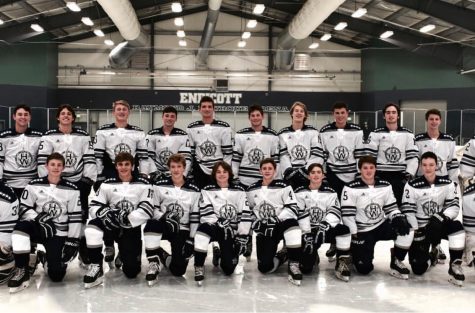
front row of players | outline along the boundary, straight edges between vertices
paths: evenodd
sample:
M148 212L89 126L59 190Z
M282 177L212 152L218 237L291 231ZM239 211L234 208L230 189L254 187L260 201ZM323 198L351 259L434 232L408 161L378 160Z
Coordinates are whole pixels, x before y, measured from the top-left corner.
M309 184L294 190L282 181L275 179L276 165L272 158L261 161L260 169L263 179L250 186L246 193L242 187L234 184L231 167L226 162L217 162L212 171L213 184L207 186L201 191L183 176L186 166L185 158L181 154L172 155L168 161L171 177L157 182L150 186L147 180L133 176L133 157L127 153L119 153L115 161L117 178L108 179L100 187L90 205L90 220L85 230L87 253L90 263L84 279L85 288L102 284L104 274L102 253L105 235L117 241L122 269L127 278L134 278L141 272L141 254L142 250L141 225L145 223L144 240L146 255L149 263L146 279L150 286L157 282L162 264L175 276L184 275L190 258L194 254L195 280L200 286L205 277L204 266L209 243L215 241L219 244L221 252L219 265L226 275L232 274L238 262L239 255L247 251L251 228L256 234L256 249L259 272L271 273L288 260L289 281L299 286L303 274L309 274L319 262L318 249L324 243L336 242L336 255L335 276L344 281L349 281L352 263L359 274L367 274L373 271L374 244L381 240L394 240L395 244L391 251L390 274L403 280L409 278L409 269L402 263L409 251L409 264L414 274L422 275L431 265L430 246L436 247L442 239L448 239L450 256L449 274L451 283L462 285L464 277L461 267L463 250L465 245L465 232L461 223L455 220L459 211L458 197L455 184L447 178L436 176L437 156L429 151L421 156L423 175L406 184L400 211L389 183L376 177L376 160L369 156L361 157L358 164L361 177L344 187L340 202L335 191L325 184L322 166L314 162L308 169ZM35 266L29 268L30 247L33 242L45 245L46 253L39 251L38 257L52 281L62 281L68 264L78 254L81 225L81 206L79 192L75 185L59 178L64 167L64 158L55 152L47 158L48 176L33 180L23 192L20 206L13 191L2 183L0 197L10 205L8 213L12 216L6 223L13 228L12 235L0 233L0 261L6 270L2 271L0 278L8 282L11 293L27 288ZM161 247L161 239L170 241L171 254ZM279 243L284 240L283 250L277 251ZM15 266L13 270L12 254Z

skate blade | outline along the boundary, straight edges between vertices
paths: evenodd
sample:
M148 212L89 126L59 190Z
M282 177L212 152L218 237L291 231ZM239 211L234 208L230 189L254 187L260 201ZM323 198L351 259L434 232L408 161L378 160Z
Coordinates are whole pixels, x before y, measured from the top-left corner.
M454 285L459 287L463 287L463 281L455 279L456 278L450 277L448 281Z
M203 281L196 281L196 283L198 287L202 287L203 285Z
M302 285L301 284L301 280L297 280L293 279L289 274L288 278L289 282L290 282L295 285L298 286Z
M339 279L345 282L349 282L350 277L348 276L344 276L338 273L335 273L335 276Z
M148 281L147 282L148 286L151 287L155 285L158 281L158 278L156 278L156 279Z
M404 280L408 280L409 279L409 275L407 274L402 274L395 270L390 270L389 274L394 277L400 279Z
M439 259L441 258L438 259L436 264L445 264L445 259Z
M103 277L99 277L95 282L89 283L84 283L84 285L85 289L89 289L99 285L103 283Z
M29 287L29 281L25 282L23 282L22 285L21 285L17 287L10 287L9 289L9 293L14 294L12 293L17 293L24 290L25 289Z
M329 256L331 257L326 257L328 258L328 262L332 262L336 261L336 256Z
M107 262L109 269L111 270L115 268L114 261L109 261L111 262Z

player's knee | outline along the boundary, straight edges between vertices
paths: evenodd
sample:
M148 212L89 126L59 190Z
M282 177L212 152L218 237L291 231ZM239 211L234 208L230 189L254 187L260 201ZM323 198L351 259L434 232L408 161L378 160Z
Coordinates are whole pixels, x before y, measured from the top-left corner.
M428 262L424 262L419 261L415 262L412 262L410 263L412 271L415 275L423 275L427 270L429 266Z
M225 264L221 264L220 266L224 274L228 276L233 274L234 270L236 266L235 265Z
M311 271L312 273L314 266L312 265L307 264L309 265L307 265L301 264L300 267L301 272L304 274L311 274Z
M137 277L141 270L141 266L139 265L132 265L134 266L124 264L122 267L123 272L127 278L132 279Z
M355 267L358 273L365 275L369 274L372 270L373 272L374 267L372 263L357 262L356 264L355 262Z
M61 282L65 276L66 272L66 270L57 269L53 269L49 268L48 271L48 275L50 279L54 282Z
M188 264L171 264L169 268L172 275L179 277L184 275L186 271L187 266L186 265Z
M265 274L270 272L273 269L274 265L273 263L269 263L259 262L258 265L258 269L261 273Z
M27 234L31 234L33 231L33 226L31 222L32 221L28 221L24 220L25 221L18 221L15 226L14 229L16 231L22 232Z

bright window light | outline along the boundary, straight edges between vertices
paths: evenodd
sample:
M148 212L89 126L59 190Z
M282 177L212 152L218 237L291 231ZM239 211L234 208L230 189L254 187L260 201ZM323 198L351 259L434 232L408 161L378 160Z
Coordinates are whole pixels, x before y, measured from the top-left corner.
M358 9L354 12L353 13L351 16L354 18L359 18L366 14L367 13L367 9L365 8L360 8Z
M109 46L113 46L114 44L114 42L112 40L108 39L107 38L104 42L105 44Z
M66 5L69 9L70 10L74 12L78 12L82 10L81 9L77 3L75 2L68 1L66 4Z
M425 33L429 32L435 29L435 25L431 24L429 24L424 26L419 29L420 32Z
M188 46L187 45L187 44L186 40L179 40L179 46L184 47Z
M243 38L241 39L249 39L251 36L251 32L245 31L247 32L243 32L241 37Z
M310 44L308 48L311 49L315 49L319 47L319 43L315 42L314 42Z
M345 22L341 22L337 24L334 28L334 29L338 31L342 30L348 26L349 25Z
M385 39L390 37L393 36L394 32L389 30L384 32L380 35L381 40L382 39Z
M179 27L183 26L184 24L184 19L181 17L176 18L174 20L174 24Z
M93 26L94 24L92 20L88 17L84 17L81 19L82 23L83 23L88 26Z
M177 2L173 2L171 6L172 12L178 13L182 12L182 7L181 3Z
M332 38L331 34L327 33L323 35L320 39L322 41L327 41Z
M105 36L104 32L100 29L96 29L93 31L95 35L99 37L103 37Z
M44 29L38 24L31 24L31 28L35 31L38 32L44 32Z
M257 20L249 20L247 24L247 27L250 28L255 28L257 25Z
M246 45L246 41L242 40L240 40L237 45L239 48L244 48Z
M177 36L180 38L184 38L186 35L184 30L178 30L177 32Z
M259 15L263 13L265 9L265 5L263 4L256 4L254 7L253 12L254 14Z

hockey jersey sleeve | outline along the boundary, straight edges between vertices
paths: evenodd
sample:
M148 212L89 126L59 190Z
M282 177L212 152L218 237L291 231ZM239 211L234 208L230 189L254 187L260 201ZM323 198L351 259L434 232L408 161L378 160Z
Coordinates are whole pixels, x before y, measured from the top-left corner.
M240 137L238 133L235 137L235 141L233 149L232 160L232 171L235 177L237 177L239 173L239 168L242 161L244 151L243 150L241 139L241 135Z
M238 203L240 212L241 212L241 217L238 226L238 234L241 235L249 235L251 227L252 221L253 221L252 212L249 206L249 203L245 192L240 192L241 195Z
M338 199L338 194L336 193L332 193L332 194L328 199L326 206L326 210L325 221L329 223L332 227L334 227L341 222L341 212L340 203Z
M150 186L141 189L141 193L139 197L139 202L136 209L129 213L128 217L132 227L136 227L145 223L150 219L152 219L154 215L153 198L153 191Z
M415 142L414 136L411 132L407 134L405 152L406 156L406 172L412 175L413 176L415 176L418 168L419 160L418 154L419 156L419 150Z
M223 155L223 160L230 165L232 164L233 146L233 136L231 127L225 127L222 132L221 135L221 147Z
M344 186L342 193L341 202L342 220L344 225L348 226L352 235L357 234L356 215L356 211L357 209L355 205L357 200L351 189L347 186Z
M97 171L98 175L101 175L104 169L104 165L103 160L106 152L106 148L105 141L106 139L102 131L97 131L96 134L94 141L94 153L96 161Z
M368 155L372 156L375 158L379 157L378 156L379 142L379 137L377 133L373 132L371 132L367 140L364 144L362 152L363 155Z
M50 140L49 139L50 136L43 135L45 136L42 136L41 141L38 148L39 149L38 154L38 162L37 160L38 168L38 175L39 177L43 177L48 175L48 172L46 168L46 162L47 158L53 151L53 146Z
M184 175L186 178L190 172L191 174L192 164L192 159L191 150L188 137L187 138L180 147L178 151L178 153L182 154L185 158L186 162L186 166L185 168Z
M80 194L79 190L71 190L71 197L67 204L68 226L68 238L79 238L80 236L82 221L82 214L80 198Z
M140 132L139 139L137 143L136 158L140 159L139 160L139 172L143 174L147 174L148 175L150 173L149 162L147 146L145 139L145 134L142 132Z
M448 185L446 199L445 197L443 213L448 217L454 221L457 217L459 213L460 209L459 202L459 198L457 192L457 188L453 182Z
M309 166L314 163L323 164L324 162L324 153L322 147L321 140L320 142L320 137L317 131L315 131L315 136L312 136L310 146L310 156L306 163L305 167L307 170Z
M389 186L385 187L387 189L385 201L383 206L383 210L386 216L390 218L395 214L400 213L394 194L392 190L392 188L389 184Z
M103 184L102 184L94 196L89 206L89 212L90 216L92 219L97 217L97 211L101 208L105 207L109 205L108 194L107 187Z
M3 179L3 172L5 161L5 147L4 138L0 137L0 179Z
M402 202L401 206L401 210L407 217L407 219L413 229L418 229L418 224L416 216L417 208L416 190L408 183L406 183L404 189Z
M38 215L36 211L36 202L37 198L32 186L28 184L21 195L19 213L19 219L22 220L32 220Z
M280 156L280 172L281 176L283 176L286 170L293 167L292 166L291 159L289 153L288 148L283 135L279 136Z
M455 143L453 140L450 144L449 153L449 158L446 165L449 177L452 181L457 182L458 180L458 175L459 163L456 156L456 148Z
M195 235L200 222L199 209L199 204L201 201L201 193L199 192L195 192L193 197L194 197L192 204L193 202L194 204L190 212L190 238L194 238Z
M291 186L286 186L281 192L281 199L283 204L283 208L279 215L278 216L279 220L282 221L289 219L294 219L298 220L299 214L299 209L297 205L296 198L296 197L293 190Z
M157 171L158 170L156 166L157 159L156 150L156 144L154 139L153 141L152 135L148 134L147 134L145 138L145 140L147 147L148 158L147 167L147 171L149 174Z
M217 221L217 217L210 199L210 195L208 191L206 190L202 190L201 192L201 196L199 204L199 224L207 223L211 224L215 224Z
M91 180L95 182L97 179L97 175L98 175L96 162L95 157L94 148L92 140L90 136L87 136L88 140L84 143L83 148L83 160L84 164L83 177L86 177Z
M275 178L278 179L282 179L283 175L283 171L281 169L282 165L280 163L280 154L279 137L277 136L275 136L272 138L273 144L271 152L271 158L275 161L277 166L276 169L276 174Z
M460 174L463 178L464 179L469 179L475 176L475 139L471 139L466 146L463 153L463 156L460 163Z

